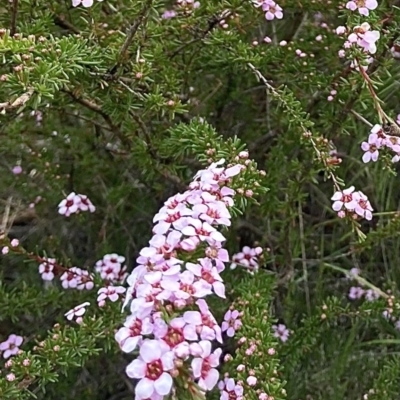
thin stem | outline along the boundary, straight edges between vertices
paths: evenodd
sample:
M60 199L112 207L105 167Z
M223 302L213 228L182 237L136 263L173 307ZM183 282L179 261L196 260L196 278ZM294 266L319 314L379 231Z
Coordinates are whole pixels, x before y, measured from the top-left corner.
M13 0L12 5L11 25L10 32L10 36L14 36L14 35L16 32L16 27L18 8L18 0Z
M305 239L304 230L303 211L301 206L301 202L299 200L298 204L298 208L300 236L300 241L302 260L303 275L305 284L305 291L306 303L307 311L308 315L311 315L311 310L310 293L308 283L308 270L307 265L306 258Z
M126 37L125 41L122 46L119 53L118 58L118 62L122 62L121 61L124 57L136 34L140 26L147 15L149 10L150 9L153 2L153 0L147 0L143 8L139 14L136 20L131 26Z

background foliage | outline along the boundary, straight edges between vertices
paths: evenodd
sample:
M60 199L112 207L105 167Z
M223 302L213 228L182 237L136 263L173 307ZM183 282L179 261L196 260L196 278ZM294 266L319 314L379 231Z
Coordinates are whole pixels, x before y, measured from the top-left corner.
M381 315L389 307L398 319L400 220L398 215L400 192L396 163L389 167L385 159L364 165L360 145L371 129L364 122L379 123L374 101L359 74L337 55L344 42L333 32L337 26L361 22L360 16L349 12L341 1L282 0L284 20L266 21L262 12L249 1L202 1L199 8L170 19L161 19L162 13L174 5L164 1L104 0L90 8L74 7L67 1L19 0L16 15L12 3L4 0L0 5L1 34L0 99L2 103L0 152L2 228L10 239L17 238L29 253L58 257L67 266L79 265L90 270L103 255L112 252L124 255L130 272L141 248L146 245L151 233L153 216L168 197L185 188L197 170L207 164L207 149L216 149L216 156L234 156L240 138L261 170L265 170L264 190L235 220L227 240L231 255L246 245L266 248L263 264L257 278L228 269L223 277L232 288L231 301L248 298L248 310L266 310L272 323L279 320L292 331L287 343L276 344L268 327L261 328L259 318L245 324L248 331L266 330L266 347L277 346L279 378L284 384L288 399L363 399L398 399L400 332ZM0 338L4 341L11 332L25 336L24 349L35 355L37 375L18 383L7 382L1 365L0 398L30 398L32 393L40 399L132 399L133 385L123 372L129 358L121 354L112 335L122 320L118 305L99 311L88 326L66 326L63 314L75 305L95 297L90 292L64 291L57 282L47 285L40 279L36 262L20 254L1 258L0 314ZM383 0L368 20L382 32L376 56L368 71L386 113L394 119L400 111L398 104L399 61L389 52L398 35L400 16L397 1ZM331 209L332 171L349 186L353 185L367 194L375 211L373 220L360 225L367 239L361 243L357 234ZM95 213L66 218L57 214L57 204L70 191L87 194L97 208ZM368 288L379 287L385 293L375 302L348 300L349 287L357 285L347 277L351 268L361 269L360 284ZM327 140L334 142L341 165L324 166L306 134L309 130L320 151L328 152ZM21 165L23 173L15 176L11 171L15 165ZM229 302L215 307L222 316ZM254 301L256 291L263 293L263 301ZM332 90L338 91L332 102L326 99ZM219 20L225 19L228 27L222 28ZM254 183L243 181L243 190ZM295 55L298 48L307 56ZM273 43L262 41L268 35ZM243 196L241 209L248 200Z

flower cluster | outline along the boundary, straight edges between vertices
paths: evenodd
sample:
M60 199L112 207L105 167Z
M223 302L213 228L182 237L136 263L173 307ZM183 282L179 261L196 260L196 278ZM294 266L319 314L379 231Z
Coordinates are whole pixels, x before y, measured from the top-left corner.
M58 206L58 210L59 214L69 217L71 214L78 213L81 211L88 211L93 212L95 211L95 207L86 195L76 194L72 191L67 197L60 202Z
M223 247L225 237L215 228L231 226L229 207L233 205L234 190L227 186L235 176L246 166L240 164L223 167L224 159L198 172L186 192L178 194L168 199L154 218L153 236L146 248L142 249L137 260L138 265L127 279L129 286L124 306L130 302L130 315L126 320L123 327L117 331L115 337L123 352L131 352L139 345L139 356L127 366L126 372L129 377L140 380L135 389L136 399L161 399L172 391L187 390L194 394L211 390L217 384L219 376L217 369L222 350L218 348L213 351L211 341L222 342L221 329L203 297L213 294L225 299L225 287L220 275L229 259L228 253ZM238 323L232 322L238 316L226 314L227 332L231 326L238 328ZM193 252L197 260L193 263L187 260Z
M62 286L65 289L92 290L94 286L93 277L89 272L78 267L71 267L66 271L62 274L60 278Z
M377 49L376 44L380 37L380 32L375 30L371 31L371 27L366 21L359 26L354 27L352 32L347 38L347 40L344 45L346 49L356 45L363 49L364 52L368 54L375 54Z
M336 191L330 200L334 200L332 207L334 211L338 212L338 217L343 218L349 215L354 219L358 219L358 216L364 218L368 220L372 220L372 213L373 209L367 197L363 192L359 191L355 192L354 185L342 191Z
M282 9L275 1L271 0L253 0L255 6L257 7L261 7L265 15L266 20L281 19L283 18L283 11Z
M396 136L390 135L385 133L381 125L375 125L372 129L368 138L367 142L364 141L361 145L362 150L365 152L362 158L363 162L367 163L371 161L376 162L378 159L380 150L388 149L396 154L392 158L393 163L400 161L400 138Z
M0 343L0 351L3 352L3 358L7 359L8 358L17 354L18 354L19 350L19 346L21 346L23 339L22 337L14 334L11 334L6 341Z
M95 267L95 271L100 274L101 278L106 281L110 283L123 283L127 276L127 267L123 264L125 261L125 257L124 257L114 253L110 254L106 254L102 259L97 261Z
M241 252L233 255L232 259L232 263L230 266L231 269L235 269L238 265L245 268L250 274L254 274L254 272L258 271L259 267L259 259L263 252L262 247L251 248L247 246L244 246Z
M358 300L364 297L365 297L366 300L371 302L376 300L380 297L378 293L372 289L370 289L364 290L362 287L354 286L350 288L349 295L348 295L351 300Z

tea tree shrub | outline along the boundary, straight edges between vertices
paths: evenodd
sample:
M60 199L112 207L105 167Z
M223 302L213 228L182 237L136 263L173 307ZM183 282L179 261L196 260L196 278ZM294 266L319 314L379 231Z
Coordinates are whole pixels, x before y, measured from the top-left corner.
M0 4L0 200L0 356L0 399L187 400L284 400L399 399L400 369L399 243L400 236L398 163L400 159L399 42L400 1L390 0L319 1L313 0L168 1L146 0L72 0L58 1L10 0Z

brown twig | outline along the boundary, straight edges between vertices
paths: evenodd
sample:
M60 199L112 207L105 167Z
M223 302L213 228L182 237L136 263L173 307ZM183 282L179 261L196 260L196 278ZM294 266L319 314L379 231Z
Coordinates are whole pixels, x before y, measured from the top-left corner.
M60 27L71 31L72 32L76 34L80 34L80 30L73 25L66 19L64 15L62 15L56 16L58 15L54 16L54 23Z
M124 145L126 145L129 149L130 145L130 141L127 137L123 135L119 127L120 126L115 125L112 120L110 116L102 110L101 106L96 103L92 100L89 100L82 97L77 96L76 94L71 91L65 89L61 91L66 93L78 103L91 110L102 116L105 121L113 132L114 132Z
M13 0L12 5L11 24L10 32L10 36L13 36L16 32L16 27L18 8L18 0Z
M132 42L134 37L143 21L147 18L148 12L152 5L153 0L147 0L143 8L140 12L136 20L129 29L128 33L124 42L119 52L117 60L117 64L111 69L111 74L115 73L118 66L124 58L127 51Z

